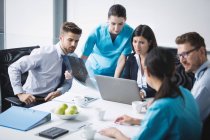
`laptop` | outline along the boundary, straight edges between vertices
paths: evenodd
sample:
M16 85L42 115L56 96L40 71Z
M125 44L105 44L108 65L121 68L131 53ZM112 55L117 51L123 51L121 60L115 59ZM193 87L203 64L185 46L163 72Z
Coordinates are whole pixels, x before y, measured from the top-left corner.
M122 103L127 104L132 104L132 101L137 101L141 100L139 92L139 89L136 81L135 80L131 80L119 78L107 77L109 76L96 75L95 77L98 87L99 91L101 95L102 99L110 101Z

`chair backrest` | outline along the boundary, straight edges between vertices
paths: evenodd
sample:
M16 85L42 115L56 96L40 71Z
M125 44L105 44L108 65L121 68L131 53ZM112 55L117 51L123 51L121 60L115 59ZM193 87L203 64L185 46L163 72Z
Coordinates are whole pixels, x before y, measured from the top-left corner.
M192 73L186 73L184 68L180 62L177 58L176 55L177 57L177 49L175 48L163 47L172 53L175 59L176 68L174 77L172 77L172 81L175 83L176 83L177 86L181 85L186 88L190 90L192 89L193 85L194 74ZM162 47L161 45L160 47Z
M29 55L34 48L39 48L39 46L30 46L32 47L28 47L18 48L10 49L0 50L0 78L1 94L2 108L1 110L3 111L10 107L10 103L9 103L4 100L7 96L8 97L14 96L13 89L12 89L8 73L8 69L9 65L16 61L20 58L25 55ZM21 80L22 84L24 84L26 80L28 73L24 73L23 75L22 73Z
M180 62L177 58L176 55L177 57L177 49L175 48L166 48L174 55L175 59L176 69L174 77L173 76L172 81L174 81L175 82L177 86L181 85L186 88L190 90L192 89L193 85L194 74L192 72L188 73L186 73L184 68Z
M202 139L200 140L210 140L210 113L209 115L205 121L204 120L202 131Z

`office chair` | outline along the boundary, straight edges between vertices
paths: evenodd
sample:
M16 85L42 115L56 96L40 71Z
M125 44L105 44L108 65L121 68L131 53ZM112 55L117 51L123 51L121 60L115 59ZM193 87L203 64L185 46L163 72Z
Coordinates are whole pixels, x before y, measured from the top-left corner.
M173 77L172 76L172 81L178 86L180 85L190 90L192 89L193 85L194 74L192 73L186 73L184 68L180 62L177 58L176 55L177 57L177 49L175 48L163 47L172 53L175 59L175 62L174 62L176 66L175 73ZM160 47L162 47L161 45Z
M205 121L204 120L202 131L202 139L200 140L210 140L210 113L209 115Z
M165 48L170 51L174 56L175 58L175 62L174 62L176 65L175 74L172 78L172 81L178 86L180 85L190 90L191 90L193 86L194 74L192 72L188 73L186 73L184 68L180 62L177 58L177 49L175 48L167 48L169 47Z
M12 105L22 106L25 104L21 102L18 97L14 95L13 89L12 89L8 73L8 69L9 65L16 61L20 58L25 55L29 55L34 48L39 48L39 46L30 46L32 47L27 47L10 49L0 50L0 79L1 93L2 107L1 111L5 111L7 109ZM26 72L21 75L21 83L24 84L26 80L28 73Z

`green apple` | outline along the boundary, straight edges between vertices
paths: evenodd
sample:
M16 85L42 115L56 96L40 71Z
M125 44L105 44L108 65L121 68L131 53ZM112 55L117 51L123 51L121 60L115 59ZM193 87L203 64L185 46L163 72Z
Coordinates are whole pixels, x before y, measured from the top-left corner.
M75 111L75 113L79 112L77 111L77 107L74 105L70 107L71 109Z
M68 105L64 103L62 104L60 104L58 108L63 108L65 111L68 107Z
M70 107L68 107L65 111L65 115L72 115L76 113L78 112L75 112L76 110Z
M55 110L54 114L55 112L55 114L64 115L65 111L65 109L61 107L57 107Z
M60 104L57 108L56 106L55 113L57 114L64 115L65 113L65 111L68 107L68 105L64 103L62 104Z

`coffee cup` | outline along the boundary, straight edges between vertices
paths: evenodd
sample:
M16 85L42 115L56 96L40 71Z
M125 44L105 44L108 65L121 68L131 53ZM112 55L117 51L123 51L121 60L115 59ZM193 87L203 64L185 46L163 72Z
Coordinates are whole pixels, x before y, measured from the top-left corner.
M100 108L96 108L97 119L101 121L103 121L104 120L105 110L104 110Z
M132 103L132 107L135 112L140 113L141 113L143 107L145 107L146 109L147 103L146 102L138 101L133 101Z
M85 107L87 103L88 100L84 97L82 96L76 96L76 98L75 96L73 100L75 104L81 107Z
M87 126L82 129L81 137L88 140L93 140L96 132L96 130L95 130L91 127L89 126Z

